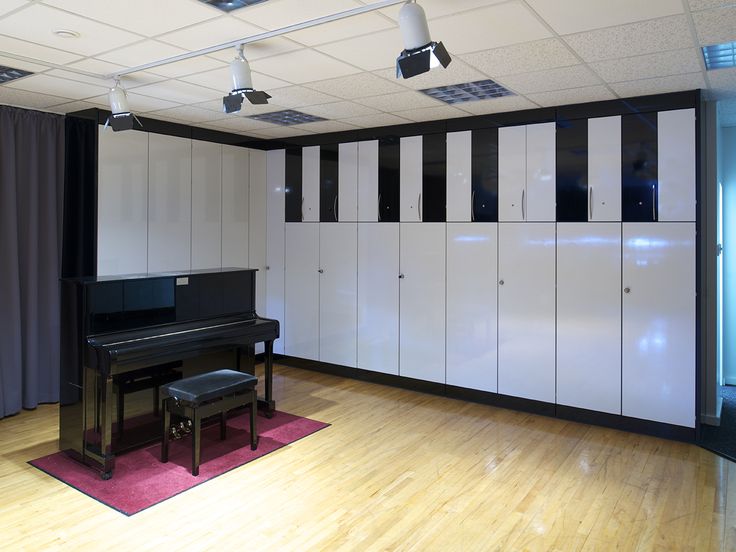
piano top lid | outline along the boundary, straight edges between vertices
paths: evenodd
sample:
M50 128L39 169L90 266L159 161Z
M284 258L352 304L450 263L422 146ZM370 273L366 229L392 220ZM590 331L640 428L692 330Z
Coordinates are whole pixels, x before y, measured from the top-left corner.
M106 282L113 281L163 277L185 277L194 275L218 273L239 272L255 272L259 269L236 267L223 267L223 268L188 270L151 273L126 274L122 275L91 276L68 278L59 278L62 281L87 284L88 283Z

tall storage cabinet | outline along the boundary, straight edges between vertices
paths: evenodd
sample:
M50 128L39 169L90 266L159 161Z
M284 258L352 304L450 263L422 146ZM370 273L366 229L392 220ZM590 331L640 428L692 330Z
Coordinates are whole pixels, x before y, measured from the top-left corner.
M285 321L284 350L287 355L313 360L319 360L319 229L319 224L286 223L286 259L285 282Z
M194 140L190 143L192 148L191 183L192 202L191 207L192 225L191 256L191 267L195 270L200 269L219 268L222 264L222 145L214 143ZM246 251L244 260L247 264L247 198L248 190L246 184L243 196L245 200L245 237ZM247 164L245 173L247 182ZM248 150L243 150L246 155Z
M246 267L262 269L266 262L256 263L250 261L249 249L251 236L250 227L251 216L258 217L260 213L258 208L251 210L251 194L253 194L253 206L266 207L265 189L265 171L255 172L256 179L251 179L250 154L249 150L223 144L222 149L222 265L226 267ZM265 237L265 226L257 234ZM259 152L263 160L265 164L265 154ZM255 183L252 190L250 185L252 180ZM265 213L263 213L263 221L265 224ZM257 281L261 278L257 273Z
M267 178L267 217L266 286L266 317L279 320L280 324L280 337L274 343L274 352L284 354L284 340L286 329L284 321L285 267L285 203L286 199L285 188L285 150L274 150L266 152Z

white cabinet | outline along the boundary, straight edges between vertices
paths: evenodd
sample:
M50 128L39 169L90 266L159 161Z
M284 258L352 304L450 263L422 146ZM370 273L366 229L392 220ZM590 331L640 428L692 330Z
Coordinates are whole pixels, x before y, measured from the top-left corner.
M556 221L556 126L554 122L527 125L526 129L526 203L524 207L525 220L532 221Z
M357 286L358 302L358 341L357 362L358 368L395 375L399 372L399 223L358 223L358 282Z
M320 206L319 202L320 180L320 146L310 146L302 148L302 214L304 222L318 222L320 218Z
M267 194L267 239L266 262L266 317L279 320L281 336L274 343L274 352L284 354L283 346L285 333L284 314L285 229L285 150L270 150L266 154Z
M555 223L499 223L498 288L499 340L498 393L553 403L555 399Z
M621 223L557 223L557 403L570 406L615 414L621 414Z
M498 128L498 218L499 222L510 221L524 221L526 217L526 126L521 126Z
M358 220L358 142L339 144L338 155L338 216L340 221L345 222L353 222Z
M588 221L621 221L621 180L622 164L621 119L619 115L610 117L592 118L588 119Z
M421 221L421 197L423 178L422 136L414 136L410 137L401 137L400 142L400 222L416 222Z
M695 221L696 188L695 135L695 109L685 109L659 112L657 121L658 129L658 221Z
M148 246L148 272L178 271L191 269L191 212L192 207L191 184L191 140L182 138L155 134L149 134L149 147Z
M109 129L99 131L98 192L98 235L97 274L101 276L141 273L147 273L148 172L148 133L134 131L128 132L116 132Z
M357 354L357 223L326 223L320 225L319 246L319 361L351 367L356 367Z
M195 270L217 268L222 267L222 190L222 146L216 143L193 140L191 144L192 149L191 184L192 203L191 210L192 221L191 236L191 268ZM244 195L247 201L247 186ZM244 235L247 245L247 230ZM246 215L246 231L247 229L247 213Z
M249 222L251 210L250 191L251 180L250 176L250 157L248 149L226 145L222 145L222 267L245 267L260 268L249 261L250 230ZM263 165L261 172L257 174L257 179L252 180L258 186L260 203L254 204L263 208L263 228L254 228L255 232L265 237L266 182L265 169L265 153L262 157ZM260 214L256 208L255 215ZM263 246L265 254L265 240Z
M363 141L358 143L358 220L362 222L374 222L378 220L378 140L372 140L370 141Z
M448 223L447 228L446 349L447 353L446 384L490 392L497 392L497 223Z
M471 221L472 203L472 131L463 131L447 133L447 149L446 172L447 192L446 221L451 222L460 222Z
M623 415L694 428L695 422L695 223L623 223Z
M445 383L445 261L446 225L442 223L425 223L421 224L401 223L400 228L400 317L400 328L399 335L400 349L399 372L401 376L439 383Z
M246 266L257 269L255 297L256 312L263 317L266 312L267 217L267 179L266 152L261 150L245 150L248 152L249 184L247 231L248 239L248 261ZM231 248L226 244L233 243L236 235L233 231L232 220L226 222L224 214L223 227L223 266L230 266L227 261L233 260L227 252L233 250L240 253L243 248ZM260 353L264 351L264 343L257 343L255 352ZM230 146L223 146L223 159L227 154ZM225 194L225 183L223 183L223 194ZM225 176L225 162L222 169ZM227 213L227 207L224 207L224 213ZM242 217L238 222L242 224Z
M320 224L286 223L286 262L285 279L284 350L286 355L313 360L319 360L319 236Z

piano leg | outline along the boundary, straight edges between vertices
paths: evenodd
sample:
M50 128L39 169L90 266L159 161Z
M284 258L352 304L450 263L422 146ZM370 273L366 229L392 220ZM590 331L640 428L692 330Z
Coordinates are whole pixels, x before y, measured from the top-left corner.
M114 456L112 452L112 433L113 381L112 377L108 377L103 381L101 381L99 402L100 410L100 453L104 461L102 480L111 479L114 466Z
M272 418L275 410L275 403L272 396L273 388L273 341L265 341L265 348L264 362L265 368L265 414L267 418Z

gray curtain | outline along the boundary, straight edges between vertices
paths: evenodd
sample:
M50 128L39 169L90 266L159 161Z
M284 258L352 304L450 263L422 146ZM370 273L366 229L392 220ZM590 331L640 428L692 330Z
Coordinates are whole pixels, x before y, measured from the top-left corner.
M0 418L19 412L21 408L34 408L40 403L59 401L59 287L64 170L64 116L0 106Z

